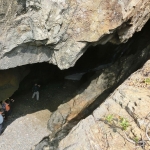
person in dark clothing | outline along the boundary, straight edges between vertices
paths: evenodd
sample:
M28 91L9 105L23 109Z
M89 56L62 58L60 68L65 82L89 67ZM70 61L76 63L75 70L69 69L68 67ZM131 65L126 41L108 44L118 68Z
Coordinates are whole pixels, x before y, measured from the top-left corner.
M40 85L36 84L35 84L32 89L33 93L32 97L33 99L36 95L36 99L39 100L39 91Z
M9 118L7 117L11 115L11 105L14 101L14 99L11 99L9 98L7 99L3 102L2 107L4 111L5 116L5 120L7 120Z

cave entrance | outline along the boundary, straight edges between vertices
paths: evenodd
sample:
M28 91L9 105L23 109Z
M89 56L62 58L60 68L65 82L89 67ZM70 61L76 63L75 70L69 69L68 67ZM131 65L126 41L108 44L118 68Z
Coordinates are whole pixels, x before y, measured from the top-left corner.
M77 95L77 90L82 89L82 85L93 75L95 71L94 69L100 66L105 64L109 64L112 60L116 46L110 43L106 44L108 45L99 45L94 47L92 46L87 50L83 56L79 59L74 67L64 70L60 70L57 66L44 62L46 63L41 63L28 65L24 66L23 67L27 68L28 72L29 72L20 83L18 90L12 95L12 97L15 101L12 106L12 114L9 120L5 123L5 127L16 119L25 116L25 115L34 113L40 111L44 110L48 110L51 112L55 111L58 107L60 105L70 100ZM41 85L40 90L40 99L36 101L36 98L32 99L32 88L35 83L37 83ZM82 74L80 78L76 79L75 77L75 80L73 76L77 74ZM42 111L43 119L45 114Z
M56 110L59 105L70 100L72 98L77 94L77 90L82 87L83 84L94 74L95 70L95 68L97 68L106 64L109 64L112 60L116 46L110 43L106 44L108 45L100 45L93 47L94 46L89 47L89 48L85 53L77 62L74 67L65 70L61 70L56 66L51 64L45 63L41 63L29 65L26 66L30 71L28 75L21 81L19 88L14 94L12 97L16 99L15 103L13 107L13 112L17 110L20 115L24 115L28 113L32 113L38 111L42 109L48 109L52 112ZM32 99L32 88L35 83L37 83L41 85L40 90L40 100L38 101L37 102L36 98ZM21 108L25 107L19 111L18 107ZM87 74L88 78L86 76Z
M90 46L81 58L77 62L74 67L65 70L61 70L56 66L46 63L41 63L37 64L27 65L26 66L30 71L28 74L20 83L19 89L16 91L12 97L15 99L15 103L13 104L13 108L11 120L10 119L9 123L22 116L46 109L50 110L52 112L56 110L58 106L72 99L75 95L79 94L76 92L94 75L97 70L102 70L117 61L120 63L123 57L127 57L141 51L149 45L149 40L150 36L147 24L141 32L137 33L126 43L118 45L114 45L110 43L104 45ZM32 86L36 83L41 84L40 95L40 100L32 99ZM146 60L145 58L140 64L134 71L143 65ZM76 76L80 74L80 77L77 81ZM86 88L85 86L83 90ZM21 68L23 67L18 67Z

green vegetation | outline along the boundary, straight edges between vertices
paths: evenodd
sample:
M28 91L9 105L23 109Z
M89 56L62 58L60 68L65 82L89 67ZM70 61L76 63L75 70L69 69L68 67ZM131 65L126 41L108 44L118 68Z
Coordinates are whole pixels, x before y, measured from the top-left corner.
M126 134L126 133L125 129L126 131L130 125L130 122L125 118L124 117L111 114L110 114L106 116L105 117L105 121L108 121L106 122L110 124L108 124L111 128L112 126L112 128L115 133L117 128L121 128L124 134L124 138L129 142L130 142L136 146L143 148L145 148L146 143L147 145L147 140L149 143L150 139L149 134L148 132L150 123L150 120L146 128L146 136L148 140L142 139L142 137L140 138L136 136L133 134L131 134L135 136L131 138L127 136L130 134ZM150 82L150 78L149 80L145 80L146 82ZM150 112L149 112L147 116L150 114ZM130 130L127 131L131 132ZM115 132L114 130L115 128Z
M120 124L123 130L124 130L128 129L126 128L129 127L129 124L128 120L122 117L120 119Z
M128 120L122 117L119 117L119 119L114 117L113 114L110 114L106 116L105 119L110 125L112 122L117 126L122 128L122 130L127 130L127 129L130 125ZM117 119L117 123L116 121Z
M146 78L144 81L146 84L150 84L150 78Z
M139 142L139 138L138 137L134 137L133 140L134 141L136 142L134 143L138 143Z
M114 118L112 114L109 115L105 117L107 118L105 118L108 123L111 123L112 122Z

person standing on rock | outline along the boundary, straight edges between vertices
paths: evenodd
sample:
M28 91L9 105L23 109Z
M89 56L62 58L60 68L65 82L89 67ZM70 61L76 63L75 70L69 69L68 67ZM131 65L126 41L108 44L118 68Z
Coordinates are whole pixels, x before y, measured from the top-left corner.
M3 109L0 109L0 135L1 135L3 128L3 123L4 119L2 113L3 115Z
M33 99L36 95L36 99L39 100L39 91L40 85L39 85L36 83L33 87L32 89L33 93L32 97Z

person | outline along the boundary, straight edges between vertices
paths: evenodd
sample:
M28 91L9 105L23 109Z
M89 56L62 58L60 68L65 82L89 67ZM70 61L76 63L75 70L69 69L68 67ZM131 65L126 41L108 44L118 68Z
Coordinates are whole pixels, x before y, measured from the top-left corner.
M6 120L9 118L7 117L11 115L11 103L14 102L14 99L7 98L2 104L2 107L4 111L5 119Z
M36 99L39 100L39 91L40 85L39 85L36 83L35 83L32 89L33 93L32 97L33 99L36 95Z
M1 135L3 128L3 124L4 118L2 114L3 114L3 109L1 107L0 112L0 135Z

